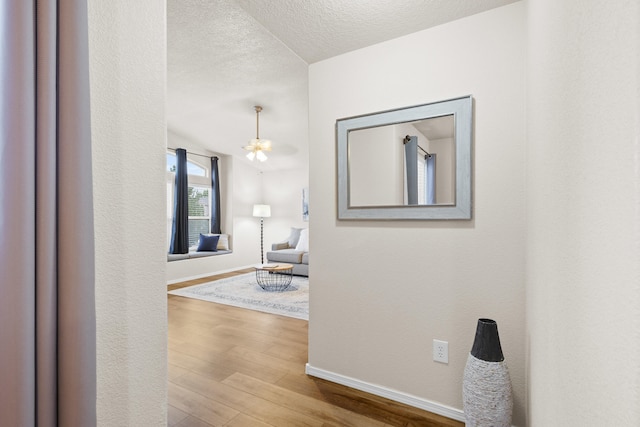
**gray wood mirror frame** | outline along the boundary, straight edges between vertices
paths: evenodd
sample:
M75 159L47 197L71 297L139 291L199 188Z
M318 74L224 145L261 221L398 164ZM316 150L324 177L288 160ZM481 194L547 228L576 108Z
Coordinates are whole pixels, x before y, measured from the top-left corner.
M473 127L472 96L468 96L437 102L336 120L338 204L338 220L364 219L369 220L460 220L471 219L472 212L471 175L472 131Z

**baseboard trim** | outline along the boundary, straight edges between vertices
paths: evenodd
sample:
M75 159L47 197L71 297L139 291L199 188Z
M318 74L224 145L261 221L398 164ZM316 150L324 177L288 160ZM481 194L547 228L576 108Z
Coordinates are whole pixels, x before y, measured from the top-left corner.
M391 389L372 384L352 378L314 367L307 363L305 369L306 374L315 377L326 380L388 399L427 411L450 418L455 420L465 422L464 411L425 399Z
M236 267L228 269L222 270L218 270L197 275L186 277L171 280L167 281L167 286L174 284L183 282L202 278L210 276L232 272L256 266L258 264L251 264L249 265Z

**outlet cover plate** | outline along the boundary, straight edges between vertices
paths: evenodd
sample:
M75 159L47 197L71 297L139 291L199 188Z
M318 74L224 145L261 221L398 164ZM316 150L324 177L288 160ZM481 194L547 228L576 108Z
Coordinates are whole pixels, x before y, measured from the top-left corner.
M433 361L441 363L448 364L448 342L434 339L433 342Z

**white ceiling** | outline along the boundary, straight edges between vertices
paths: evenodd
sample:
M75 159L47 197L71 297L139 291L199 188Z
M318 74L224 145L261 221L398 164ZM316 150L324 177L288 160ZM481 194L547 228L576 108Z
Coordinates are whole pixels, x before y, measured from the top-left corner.
M260 116L260 137L273 140L273 149L267 162L253 164L261 170L291 169L306 163L308 158L308 64L514 2L518 0L229 0L167 0L167 112L169 148L185 147L195 152L229 154L245 162L243 147L256 134L254 105L264 106Z

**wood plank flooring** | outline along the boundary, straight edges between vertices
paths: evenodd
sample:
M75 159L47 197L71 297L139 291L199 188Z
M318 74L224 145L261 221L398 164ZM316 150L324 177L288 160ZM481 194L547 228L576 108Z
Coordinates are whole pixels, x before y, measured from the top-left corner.
M463 426L463 423L306 375L308 321L301 320L192 299L168 295L169 338L169 389L168 425L183 427L208 427L215 426L236 427L337 426L371 427L380 426L411 426L440 427ZM190 281L168 286L170 290L254 271L250 269Z

